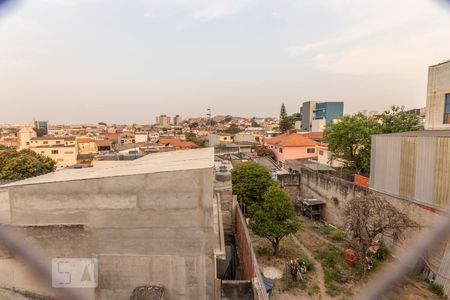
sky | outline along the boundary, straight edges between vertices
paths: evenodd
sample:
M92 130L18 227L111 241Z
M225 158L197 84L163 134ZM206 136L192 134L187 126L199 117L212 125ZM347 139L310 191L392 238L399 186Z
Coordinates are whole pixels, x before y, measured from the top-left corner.
M281 104L285 103L289 114L297 112L303 101L345 101L345 113L353 113L365 109L382 111L394 104L412 108L425 107L428 66L450 59L450 4L444 1L422 0L126 0L9 0L9 5L0 7L0 123L25 123L34 119L49 120L51 124L95 122L134 123L153 123L156 115L204 116L210 107L213 115L278 116Z

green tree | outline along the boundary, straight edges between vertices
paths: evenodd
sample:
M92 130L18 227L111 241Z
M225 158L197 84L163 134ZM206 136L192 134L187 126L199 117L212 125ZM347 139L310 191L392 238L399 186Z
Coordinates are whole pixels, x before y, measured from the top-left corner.
M254 116L251 120L251 127L260 127L260 123L259 125L256 121L256 119Z
M381 127L376 118L366 116L360 113L354 115L342 117L338 123L332 124L326 127L324 141L328 143L329 150L333 153L335 157L343 160L346 165L346 167L354 170L358 173L369 173L370 167L371 135L381 133Z
M0 150L5 150L9 148L3 145L0 145Z
M204 147L205 145L205 140L202 139L197 136L196 134L192 133L188 133L186 136L186 140L189 141L190 141L201 147Z
M263 196L265 192L274 182L269 169L255 162L244 162L237 165L232 171L232 186L233 192L243 206L243 210L253 204L257 204L261 205L263 201Z
M416 131L421 129L420 125L420 119L414 114L408 113L404 111L404 106L401 107L393 105L390 110L385 110L382 114L377 116L377 117L381 124L383 133L393 133L411 131Z
M242 131L239 127L238 125L233 123L234 124L232 124L224 131L227 133L232 134L236 134Z
M280 122L288 116L286 110L284 103L283 102L281 107L280 114L280 119L279 117Z
M37 154L30 150L22 150L18 152L14 151L7 151L0 154L0 179L19 180L27 178L45 174L51 172L55 170L56 162L49 158L45 156Z
M286 132L294 128L295 124L295 122L300 120L300 114L298 113L296 113L290 116L287 116L279 121L279 128L282 132Z
M262 205L252 205L249 210L252 215L249 226L254 233L270 241L275 255L279 253L279 243L287 235L296 233L301 228L301 224L297 217L291 201L289 195L276 184L273 184L264 194L264 200Z
M192 122L194 123L190 123L189 126L191 130L195 128L198 128L199 126L198 122Z
M329 148L333 153L335 157L343 160L347 167L359 173L369 174L370 170L371 140L371 135L385 133L392 133L421 130L420 120L416 115L405 112L403 107L392 106L391 109L386 111L381 114L374 117L368 117L360 113L355 115L342 117L338 123L327 125L324 141L329 143Z

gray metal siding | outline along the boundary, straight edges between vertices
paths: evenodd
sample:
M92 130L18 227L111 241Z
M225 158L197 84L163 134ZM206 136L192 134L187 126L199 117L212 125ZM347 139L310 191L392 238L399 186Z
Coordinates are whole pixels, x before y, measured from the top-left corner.
M374 164L373 168L371 171L371 178L373 175L373 185L371 181L371 186L375 189L381 191L394 194L399 194L400 164L401 143L401 139L397 137L391 137L384 135L373 136L375 142L372 152L376 158L373 164Z
M415 200L421 201L427 203L432 203L434 183L435 178L435 171L436 137L421 137L416 139L416 182L415 180L416 187Z

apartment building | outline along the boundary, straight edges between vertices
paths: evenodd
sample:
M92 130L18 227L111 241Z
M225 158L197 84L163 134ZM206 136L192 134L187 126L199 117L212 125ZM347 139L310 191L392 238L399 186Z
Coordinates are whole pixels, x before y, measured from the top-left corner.
M71 166L76 164L77 162L78 149L76 141L76 137L72 136L59 137L53 136L46 136L42 137L34 137L30 139L28 148L39 154L47 156L56 161L57 167L66 167Z
M450 60L429 67L428 79L427 98L426 106L425 129L430 130L435 130L450 129Z
M309 101L304 103L300 109L300 114L302 118L300 125L300 129L306 131L315 131L313 132L323 131L326 125L331 123L335 120L340 118L343 116L344 102L329 102Z

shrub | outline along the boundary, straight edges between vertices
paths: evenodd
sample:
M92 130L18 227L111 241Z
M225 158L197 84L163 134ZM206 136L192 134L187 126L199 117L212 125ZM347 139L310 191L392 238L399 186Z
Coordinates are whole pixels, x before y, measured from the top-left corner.
M342 241L344 239L344 235L342 231L338 229L333 229L330 235L330 236L333 240L338 241Z
M428 288L431 292L440 297L444 297L444 291L443 286L435 282L431 281L429 281L428 284Z
M300 264L304 264L306 268L307 271L310 271L314 269L314 262L307 257L305 256L303 256L299 258L298 257L297 262Z

